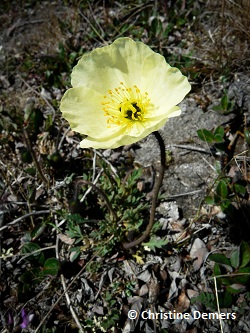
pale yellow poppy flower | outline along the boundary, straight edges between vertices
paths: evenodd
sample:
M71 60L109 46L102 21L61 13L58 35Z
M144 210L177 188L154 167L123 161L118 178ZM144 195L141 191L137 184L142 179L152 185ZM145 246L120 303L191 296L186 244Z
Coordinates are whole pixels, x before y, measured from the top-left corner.
M73 70L71 78L72 88L66 91L62 99L60 108L64 118L68 120L72 130L88 136L79 144L83 148L116 148L120 146L135 143L149 134L159 129L164 125L168 118L180 115L181 111L177 104L181 102L191 87L186 77L176 68L171 67L160 54L156 53L147 46L141 42L136 42L129 38L119 38L111 45L98 48L83 56Z

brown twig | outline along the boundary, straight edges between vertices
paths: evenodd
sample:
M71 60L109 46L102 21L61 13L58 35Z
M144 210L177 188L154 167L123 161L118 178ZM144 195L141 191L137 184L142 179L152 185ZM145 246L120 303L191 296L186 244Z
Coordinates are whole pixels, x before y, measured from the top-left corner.
M31 145L29 138L29 136L26 129L24 127L23 132L24 140L27 147L32 157L34 163L37 169L39 175L41 179L45 185L47 188L48 186L48 181L44 175L39 162L38 161L35 153Z
M155 212L157 204L157 200L164 176L166 158L165 145L163 140L162 137L158 131L153 132L153 133L158 141L160 147L161 155L161 161L158 179L157 178L153 192L153 196L151 210L149 222L145 231L139 238L131 242L127 243L123 243L123 248L125 249L129 249L138 245L142 243L149 235L153 226L154 222Z
M14 220L6 225L5 225L0 228L0 232L1 231L15 224L28 217L35 215L45 214L49 214L50 212L50 210L40 210L42 211L37 211L31 212L20 217Z

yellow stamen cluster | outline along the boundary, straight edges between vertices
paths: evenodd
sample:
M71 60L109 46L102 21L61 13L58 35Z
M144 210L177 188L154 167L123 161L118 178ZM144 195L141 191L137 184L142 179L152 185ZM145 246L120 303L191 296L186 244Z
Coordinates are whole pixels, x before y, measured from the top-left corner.
M103 110L106 116L108 116L107 123L111 123L119 125L127 121L143 121L146 113L147 113L150 101L148 97L148 92L141 93L140 89L135 85L131 88L125 86L123 82L120 82L120 87L108 91L108 95L104 97L104 101L102 102Z

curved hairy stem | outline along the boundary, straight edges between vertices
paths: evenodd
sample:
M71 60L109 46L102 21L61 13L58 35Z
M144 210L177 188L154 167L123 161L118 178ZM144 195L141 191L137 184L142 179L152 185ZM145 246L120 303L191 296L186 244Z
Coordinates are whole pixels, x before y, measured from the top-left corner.
M137 239L131 242L127 243L123 243L123 248L125 249L129 249L138 245L142 243L149 235L153 226L154 222L155 212L157 204L157 200L160 188L161 188L164 176L166 158L165 145L163 140L159 132L155 131L153 133L158 141L160 147L161 157L161 162L160 166L159 175L155 184L153 191L153 195L151 209L150 217L149 222L146 229L142 235Z

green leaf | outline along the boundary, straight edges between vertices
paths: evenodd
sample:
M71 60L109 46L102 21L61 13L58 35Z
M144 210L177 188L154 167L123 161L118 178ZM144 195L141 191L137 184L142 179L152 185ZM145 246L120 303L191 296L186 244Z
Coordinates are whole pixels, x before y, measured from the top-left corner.
M228 103L227 109L225 113L226 116L228 114L231 113L232 110L234 105L234 102L229 100Z
M246 193L246 187L243 186L239 184L235 183L234 185L234 189L236 193L242 195L244 197Z
M221 102L220 103L223 110L226 111L228 108L228 96L227 95L223 95L221 99Z
M215 309L216 308L216 304L215 297L213 293L203 292L201 292L199 296L191 298L191 304L195 304L197 301L201 303L207 308Z
M245 130L244 133L244 137L248 145L250 145L250 131L249 130Z
M244 241L243 241L240 246L241 258L240 268L241 267L245 267L250 261L250 246Z
M44 255L42 251L40 251L26 257L25 259L30 262L35 263L39 265L43 265L44 261ZM23 245L21 252L23 254L27 254L35 252L35 251L40 250L40 246L37 244L30 242Z
M231 205L231 201L229 200L222 200L224 201L220 203L220 205L222 212L224 212L229 209L229 208Z
M79 256L81 253L81 247L75 248L75 251L72 251L71 255L70 253L70 261L72 262L76 260Z
M217 105L216 105L212 107L212 111L213 110L217 112L220 112L220 114L223 110L221 104Z
M215 263L214 268L214 276L218 276L222 274L221 271L220 265L217 263Z
M214 134L214 139L217 143L221 143L224 142L224 128L221 126L219 126L215 129Z
M223 198L227 198L228 194L228 187L227 182L223 179L221 179L218 184L216 188L216 192L219 197Z
M220 293L219 296L219 304L221 308L228 308L232 305L233 299L232 294L226 291L224 293Z
M233 284L234 282L234 281L233 277L229 276L230 277L224 277L220 278L221 285L222 284L226 286L229 286Z
M236 294L240 292L244 291L244 286L240 284L233 284L234 287L230 286L227 286L226 289L229 293L234 294Z
M240 260L240 249L238 248L232 252L230 259L232 267L237 268L239 266Z
M242 267L244 268L240 268L237 272L237 273L241 273L243 275L236 275L234 278L234 283L239 283L245 285L249 283L250 279L250 267Z
M214 136L214 140L216 143L220 143L224 142L224 138L221 136L217 134L215 135Z
M214 199L214 197L210 196L206 196L205 199L205 203L210 205L214 205L215 204Z
M142 243L143 246L147 246L154 251L155 251L155 248L161 248L168 243L168 240L167 240L163 238L164 239L159 239L154 236L150 239L150 241L146 243Z
M36 284L40 282L38 278L40 276L41 270L40 268L36 267L34 268L33 268L24 272L19 278L19 279L22 283L29 284Z
M213 254L209 255L209 257L210 260L215 262L219 264L226 265L231 267L231 263L229 259L223 254Z
M57 259L55 258L50 258L45 261L43 269L43 275L48 275L55 276L59 273L58 272L60 265Z
M216 194L214 194L214 201L215 205L218 205L218 207L221 203L221 198Z
M221 162L219 161L215 161L214 166L215 169L217 174L220 175L221 173Z
M155 35L153 36L157 36L161 33L162 29L162 24L161 20L155 17L152 21L151 24L151 32Z
M198 136L201 140L210 143L208 142L213 142L214 138L214 136L212 132L208 130L204 129L199 129L198 131L197 129L197 134Z
M82 248L81 246L76 246L78 247L72 247L69 251L71 252L70 257L70 261L72 262L77 259L80 254L81 254Z
M215 129L214 134L214 135L218 135L223 138L224 136L224 128L221 126L219 126Z
M33 241L41 235L44 231L46 227L46 224L44 223L39 223L39 224L35 226L35 228L31 231L30 235Z
M45 131L48 132L49 132L50 128L51 129L53 125L53 119L52 115L47 115L46 119L45 120Z

